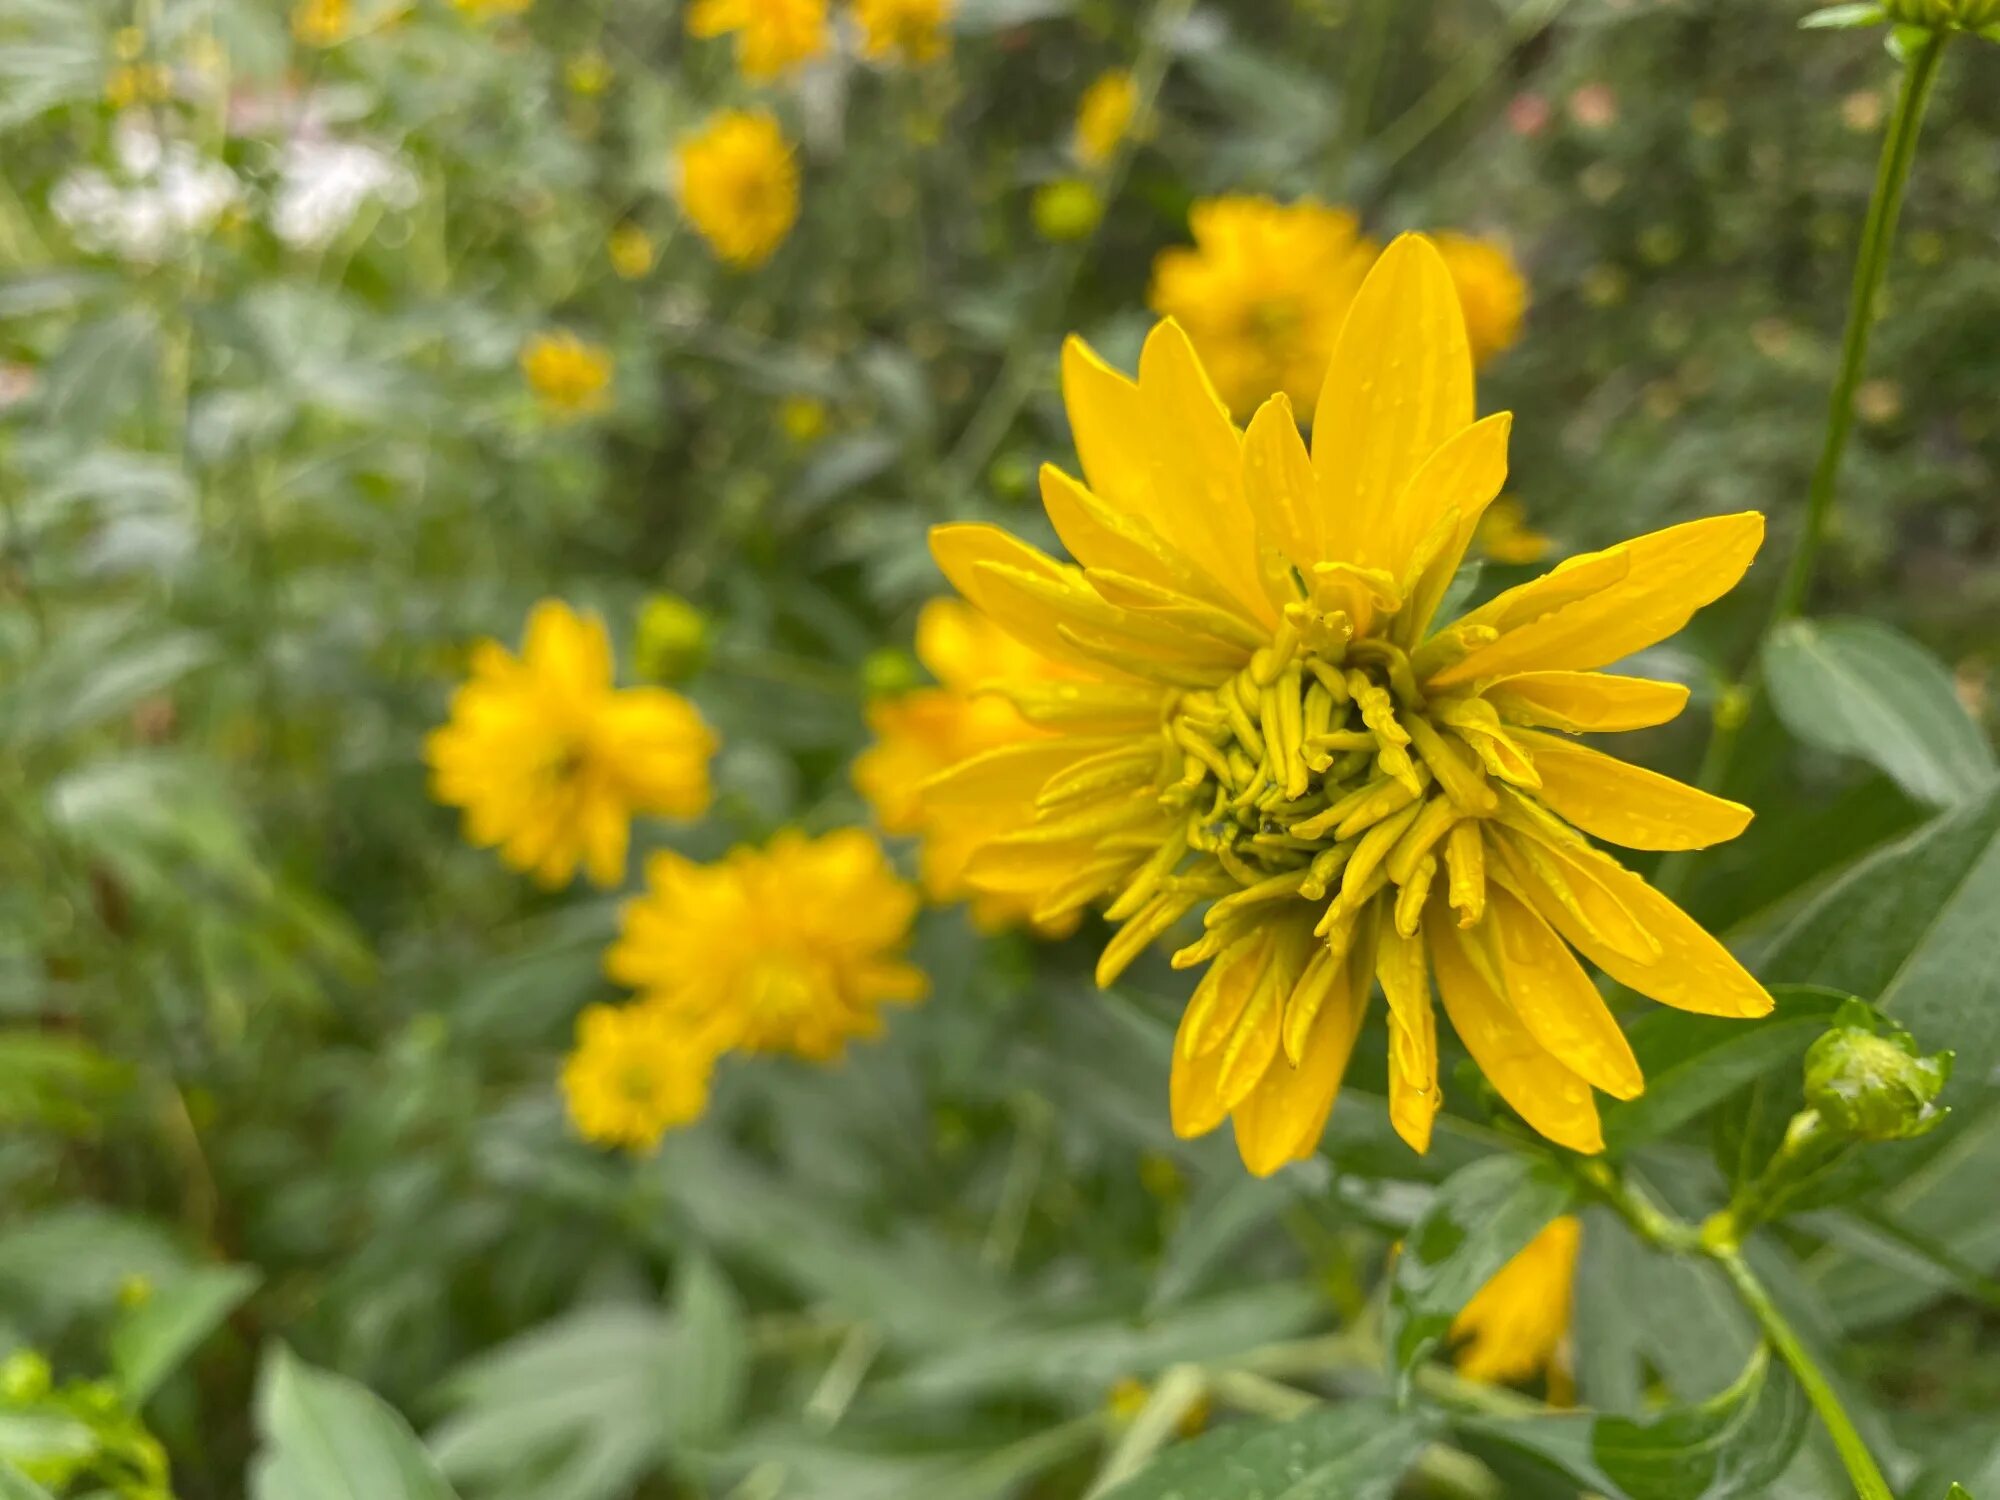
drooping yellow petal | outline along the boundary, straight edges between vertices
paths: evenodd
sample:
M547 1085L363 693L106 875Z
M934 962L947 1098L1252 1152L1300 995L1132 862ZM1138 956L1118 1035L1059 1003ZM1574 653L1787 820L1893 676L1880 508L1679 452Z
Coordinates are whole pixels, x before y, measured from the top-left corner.
M1342 560L1383 568L1400 579L1407 558L1393 549L1421 541L1422 529L1405 543L1393 508L1408 484L1440 446L1474 421L1473 369L1461 305L1445 262L1428 239L1406 233L1391 244L1369 272L1344 322L1314 413L1312 449L1326 531Z
M1535 731L1514 730L1515 739L1530 753L1542 782L1536 794L1545 805L1584 832L1628 848L1651 850L1696 850L1737 837L1754 817L1751 809L1568 740Z
M1458 927L1441 908L1427 924L1440 995L1450 1022L1478 1066L1504 1098L1534 1129L1560 1144L1580 1152L1595 1153L1604 1149L1598 1112L1589 1084L1541 1046L1486 978L1471 953L1472 935Z
M1511 629L1429 677L1428 687L1439 688L1533 670L1588 669L1610 664L1676 633L1698 609L1732 589L1750 565L1763 539L1764 521L1759 513L1749 512L1694 521L1636 538L1596 556L1622 555L1629 565L1620 580ZM1458 624L1496 623L1551 589L1568 593L1574 581L1560 569L1505 593ZM1572 559L1565 569L1589 559Z
M1564 943L1535 910L1501 883L1490 885L1486 921L1468 935L1468 944L1485 938L1509 1006L1539 1044L1594 1087L1624 1100L1643 1092L1643 1075L1626 1037L1597 990Z
M1515 674L1489 684L1483 695L1510 722L1577 733L1601 733L1644 729L1669 722L1681 712L1689 698L1689 689L1682 684L1595 672L1561 671L1535 671Z
M1427 1152L1432 1126L1442 1098L1437 1079L1437 1050L1435 1020L1422 936L1401 935L1392 923L1378 922L1377 975L1389 1008L1389 1109L1392 1125L1407 1144L1420 1153Z
M1552 1400L1557 1400L1556 1387L1563 1383L1562 1349L1569 1332L1582 1224L1574 1215L1556 1218L1482 1287L1453 1320L1451 1335L1459 1345L1454 1356L1459 1372L1467 1379L1495 1384L1521 1382L1548 1370Z
M1272 1062L1258 1086L1236 1108L1233 1115L1239 1153L1247 1169L1258 1177L1268 1176L1289 1162L1309 1157L1317 1148L1338 1093L1365 1013L1373 955L1358 952L1341 962L1328 955L1316 960L1332 970L1295 1067L1282 1055Z

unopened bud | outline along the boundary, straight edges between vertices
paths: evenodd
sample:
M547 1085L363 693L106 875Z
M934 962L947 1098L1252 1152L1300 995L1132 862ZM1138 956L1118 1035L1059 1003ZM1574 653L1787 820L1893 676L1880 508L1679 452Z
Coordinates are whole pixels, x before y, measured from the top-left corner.
M894 696L908 691L919 683L920 676L916 663L907 653L893 648L883 648L871 653L863 663L861 675L864 695L870 699Z
M52 1372L48 1360L38 1351L21 1347L9 1355L0 1364L0 1400L17 1405L35 1402L48 1394L52 1384Z
M635 663L641 676L651 681L678 682L692 675L706 659L711 629L706 615L690 602L672 593L658 593L647 599L639 616L635 646Z
M1947 1052L1928 1057L1918 1055L1914 1042L1905 1034L1880 1036L1863 1026L1838 1025L1813 1044L1805 1059L1805 1092L1807 1103L1827 1125L1856 1141L1894 1141L1921 1135L1936 1126L1948 1111L1934 1103L1950 1077L1952 1055Z

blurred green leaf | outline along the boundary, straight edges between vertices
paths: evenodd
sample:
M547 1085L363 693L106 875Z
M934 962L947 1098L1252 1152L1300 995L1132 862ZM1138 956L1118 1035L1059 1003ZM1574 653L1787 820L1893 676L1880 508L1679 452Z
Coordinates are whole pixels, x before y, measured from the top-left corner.
M124 1313L110 1335L111 1368L133 1406L143 1405L166 1379L257 1286L259 1275L247 1266L200 1267L153 1288L142 1304Z
M51 1493L23 1475L12 1464L0 1462L0 1500L55 1500Z
M1421 1409L1401 1409L1364 1401L1323 1408L1284 1422L1248 1422L1236 1424L1168 1450L1136 1477L1110 1490L1100 1500L1200 1500L1268 1496L1272 1500L1389 1500L1398 1490L1403 1474L1435 1434L1435 1419Z
M103 1053L81 1037L43 1030L0 1030L0 1124L17 1127L37 1127L82 1136L101 1130L108 1106L131 1085L130 1066Z
M1866 619L1791 620L1772 633L1763 652L1765 679L1775 707L1795 736L1822 749L1863 758L1893 778L1912 796L1938 807L1962 802L1991 785L1998 766L1991 745L1959 701L1949 672L1921 646L1890 627Z
M453 1491L403 1418L366 1388L342 1376L305 1365L280 1344L266 1354L257 1393L257 1419L263 1445L251 1468L251 1500L452 1500Z
M1406 1240L1393 1272L1388 1317L1389 1346L1396 1365L1406 1372L1443 1340L1457 1314L1478 1290L1549 1223L1569 1208L1577 1195L1574 1181L1551 1161L1512 1156L1493 1156L1464 1168L1446 1179Z
M1827 6L1806 15L1799 24L1802 29L1842 29L1863 27L1877 24L1886 19L1887 13L1881 4L1863 0L1863 3L1846 3Z

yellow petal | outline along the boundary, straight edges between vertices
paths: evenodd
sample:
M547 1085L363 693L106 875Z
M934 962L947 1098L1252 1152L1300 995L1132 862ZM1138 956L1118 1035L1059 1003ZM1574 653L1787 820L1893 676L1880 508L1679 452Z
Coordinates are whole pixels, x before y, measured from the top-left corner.
M1407 485L1442 444L1473 423L1473 369L1460 301L1444 259L1427 239L1406 233L1391 244L1371 269L1346 316L1314 413L1312 451L1326 532L1342 559L1387 569L1400 579L1406 558L1394 553L1401 530L1392 510Z
M1422 936L1405 937L1390 923L1378 922L1377 974L1389 1009L1389 1106L1391 1121L1398 1134L1418 1153L1427 1152L1433 1122L1442 1099L1437 1080L1437 1051L1435 1021Z
M1236 1107L1233 1118L1238 1149L1246 1168L1256 1176L1268 1176L1287 1163L1309 1157L1316 1150L1333 1107L1365 1013L1372 959L1365 952L1340 963L1317 1008L1296 1067L1281 1055L1268 1069L1259 1085Z
M1110 668L1064 639L1048 609L1006 586L980 564L995 563L1060 586L1086 588L1079 571L1061 564L997 527L978 523L956 523L932 527L929 538L932 555L942 572L964 597L1012 636L1052 660L1080 667L1093 676L1106 675Z
M1072 336L1064 342L1061 359L1062 393L1076 448L1090 489L1113 508L1142 517L1151 513L1151 455L1147 447L1144 408L1137 385L1104 361L1080 337Z
M1453 513L1457 517L1449 540L1428 565L1397 627L1398 637L1409 644L1420 640L1460 565L1482 515L1501 490L1507 475L1507 451L1512 414L1499 412L1453 434L1430 455L1394 504L1386 565L1400 577L1440 521Z
M1494 958L1507 1003L1536 1041L1567 1067L1598 1089L1624 1100L1643 1092L1644 1078L1627 1039L1596 988L1561 939L1527 903L1501 883L1490 887L1486 922L1471 932L1468 942L1484 941Z
M1219 608L1236 610L1231 596L1201 565L1161 537L1141 516L1108 504L1058 468L1044 464L1040 476L1044 509L1068 552L1087 567L1115 570L1188 594Z
M1031 819L1035 800L1049 778L1083 760L1124 743L1117 737L1066 736L1057 738L1035 739L1003 745L971 757L930 778L920 789L926 810L947 811L955 816L1001 805L1019 808L1023 823Z
M1542 803L1584 832L1627 848L1650 850L1686 850L1703 848L1738 837L1754 815L1749 808L1557 736L1517 729L1513 736L1530 754L1542 782L1536 794Z
M1470 953L1471 936L1447 919L1427 922L1440 995L1450 1022L1485 1077L1528 1124L1552 1141L1583 1153L1595 1153L1604 1149L1598 1114L1589 1084L1542 1047L1483 975Z
M1679 714L1689 699L1689 689L1681 684L1595 672L1537 671L1516 674L1490 683L1483 694L1507 721L1577 733L1601 733L1642 729L1667 723Z
M1316 478L1288 396L1281 393L1270 398L1253 416L1243 442L1244 491L1262 537L1279 548L1300 572L1309 574L1313 564L1325 559L1321 513L1318 504Z
M1509 591L1458 623L1494 623L1531 610L1543 591L1571 592L1578 566L1602 557L1623 557L1628 564L1621 579L1512 628L1500 624L1503 635L1429 677L1428 686L1436 688L1534 670L1595 668L1614 662L1676 633L1698 609L1732 589L1752 562L1764 536L1764 517L1753 511L1695 521L1646 535L1587 558L1573 559L1565 568Z

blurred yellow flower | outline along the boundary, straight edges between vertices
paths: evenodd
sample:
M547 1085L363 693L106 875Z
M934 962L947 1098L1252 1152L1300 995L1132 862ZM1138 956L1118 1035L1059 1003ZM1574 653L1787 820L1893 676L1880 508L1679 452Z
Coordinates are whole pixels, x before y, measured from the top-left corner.
M978 845L1001 830L987 825L977 809L957 809L948 814L927 807L922 791L929 779L977 754L1044 736L1002 696L978 691L989 680L1046 678L1058 682L1068 675L960 600L945 598L927 602L918 619L915 651L938 685L879 697L866 710L874 741L855 761L852 777L886 833L922 838L920 876L927 899L940 904L971 899L974 922L989 932L1027 920L1036 900L1031 896L977 893L965 879L965 865ZM1047 928L1061 933L1075 927L1078 915L1069 912Z
M718 743L691 703L662 688L616 689L610 641L601 619L578 614L557 600L538 603L528 619L524 649L518 658L495 640L482 641L473 652L470 677L454 694L448 723L430 735L425 751L436 801L465 810L465 836L478 847L498 847L502 860L553 888L571 881L580 863L591 882L608 888L624 880L631 817L638 812L688 819L706 810L710 795L707 765Z
M292 13L291 26L294 37L304 45L319 47L332 46L344 39L351 23L351 0L299 0Z
M1378 251L1374 242L1361 235L1354 214L1307 200L1285 205L1263 197L1233 196L1198 201L1189 212L1195 247L1164 249L1155 260L1150 306L1181 325L1230 411L1244 417L1275 390L1285 392L1301 409L1309 409L1349 305Z
M614 271L621 279L639 280L650 272L656 261L656 250L651 236L640 225L628 221L615 226L607 240L607 252Z
M793 394L784 398L779 407L779 424L789 441L803 446L812 443L825 433L828 423L828 413L825 404L816 397L803 394Z
M1432 237L1450 270L1464 313L1474 364L1482 367L1517 342L1528 303L1528 287L1505 245L1497 240L1447 232Z
M1465 1305L1452 1325L1456 1365L1467 1378L1494 1384L1519 1383L1547 1371L1552 1395L1565 1400L1568 1383L1567 1341L1571 1319L1574 1277L1580 1244L1581 1222L1567 1215L1551 1222Z
M654 1151L668 1129L695 1121L705 1110L713 1053L685 1033L662 1008L641 1003L618 1006L601 1004L586 1007L578 1020L576 1045L563 1064L561 1083L569 1115L580 1136L594 1144L637 1152Z
M1514 565L1538 563L1552 550L1554 543L1552 538L1527 526L1525 507L1511 497L1502 496L1491 503L1481 517L1475 533L1475 546L1486 557L1498 563Z
M710 39L732 33L736 36L736 62L746 80L769 81L826 52L829 40L827 0L694 0L687 9L686 30L691 37Z
M853 14L862 31L861 54L871 60L919 64L933 61L945 53L948 41L945 29L951 10L951 0L853 0Z
M1037 232L1042 238L1057 243L1081 239L1094 231L1102 217L1103 205L1101 196L1091 183L1077 178L1059 178L1041 185L1032 200L1032 217Z
M766 111L723 110L710 118L698 133L682 141L677 149L682 207L697 230L721 259L737 267L752 268L766 261L786 237L797 218L799 202L798 168L776 118Z
M1376 981L1388 998L1389 1118L1413 1149L1426 1150L1441 1096L1433 982L1471 1058L1533 1129L1578 1152L1602 1149L1594 1089L1628 1099L1644 1085L1627 1039L1572 948L1621 984L1678 1008L1734 1018L1768 1013L1771 998L1718 942L1585 835L1642 850L1694 849L1735 837L1750 811L1565 738L1665 723L1686 703L1684 687L1596 671L1672 634L1742 577L1763 539L1754 512L1699 520L1568 561L1438 629L1433 618L1506 472L1507 414L1474 421L1473 366L1457 290L1437 249L1413 234L1389 247L1353 299L1318 397L1309 451L1283 393L1265 402L1245 433L1233 425L1186 334L1170 320L1152 330L1133 382L1072 339L1063 355L1064 397L1087 484L1043 468L1048 519L1077 563L1062 563L991 525L941 525L930 536L940 569L972 606L1069 677L1024 674L991 684L1045 734L972 757L922 787L927 815L977 826L965 878L978 889L1032 901L1034 918L1049 921L1099 902L1118 929L1097 966L1107 986L1153 941L1199 913L1204 934L1174 955L1177 967L1207 966L1183 1015L1173 1061L1170 1114L1178 1134L1200 1136L1232 1118L1245 1164L1262 1174L1315 1151Z
M619 937L606 954L606 972L717 1051L786 1052L819 1062L836 1058L850 1038L879 1035L881 1004L915 1002L926 993L926 977L900 957L920 898L914 888L897 877L874 837L850 827L816 839L788 829L763 848L739 848L717 863L703 865L664 851L647 861L648 890L621 911Z
M141 104L163 102L173 96L173 72L161 63L123 63L107 73L104 90L106 102L114 109L125 109Z
M1080 100L1074 131L1074 152L1079 161L1087 166L1096 167L1108 162L1132 125L1138 101L1136 85L1130 73L1120 68L1103 73L1088 86Z
M558 416L579 416L607 408L615 363L608 349L582 339L567 330L538 332L525 341L519 357L520 369L543 408Z

